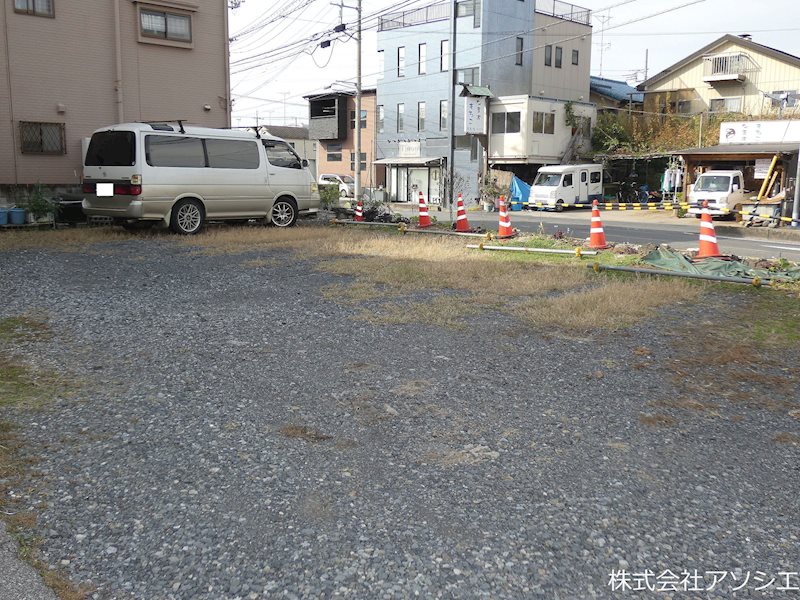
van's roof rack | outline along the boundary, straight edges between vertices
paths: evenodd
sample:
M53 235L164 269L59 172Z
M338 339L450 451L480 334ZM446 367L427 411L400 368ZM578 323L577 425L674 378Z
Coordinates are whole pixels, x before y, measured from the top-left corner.
M174 128L167 123L174 122L178 123L180 133L186 133L183 123L186 119L175 119L173 120L163 120L145 121L141 121L142 123L151 125L154 130L165 131L174 131Z

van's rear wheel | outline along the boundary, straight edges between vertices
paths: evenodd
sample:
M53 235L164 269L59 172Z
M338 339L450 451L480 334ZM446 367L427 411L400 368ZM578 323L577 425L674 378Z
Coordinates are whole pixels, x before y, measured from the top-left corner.
M271 216L271 223L278 227L289 227L294 225L297 219L298 214L298 210L294 200L287 198L279 198L273 205Z
M562 212L564 209L564 204L563 200L558 200L555 206L555 211L558 212Z
M182 199L173 208L170 221L170 229L174 232L179 234L188 235L196 234L201 230L204 223L204 212L202 204L198 201L194 199Z

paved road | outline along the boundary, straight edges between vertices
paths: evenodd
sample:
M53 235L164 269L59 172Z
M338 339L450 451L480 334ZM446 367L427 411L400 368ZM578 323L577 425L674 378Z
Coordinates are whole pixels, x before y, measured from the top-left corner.
M608 241L617 243L652 244L666 243L678 249L698 248L699 223L697 219L677 219L666 213L658 213L634 211L617 211L612 213L604 211L602 215L605 234ZM589 237L590 210L575 209L561 213L542 211L517 211L511 213L512 226L526 232L540 231L540 225L549 235L559 230L567 235L577 237ZM782 257L796 261L800 260L800 240L786 240L750 239L728 236L718 231L718 241L722 252L748 257ZM468 218L471 225L491 229L497 227L498 213L470 212ZM434 210L433 214L443 219L450 218L446 211L439 212ZM398 209L405 214L412 214L411 208L403 206Z

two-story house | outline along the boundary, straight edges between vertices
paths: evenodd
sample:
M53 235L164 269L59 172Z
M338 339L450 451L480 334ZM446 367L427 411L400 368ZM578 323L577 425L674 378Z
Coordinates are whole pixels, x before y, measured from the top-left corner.
M755 42L746 34L738 36L726 34L648 79L637 87L645 93L644 110L648 112L670 112L691 114L704 112L739 113L751 116L782 115L793 116L800 106L800 58Z
M309 139L318 141L316 166L318 174L330 174L355 176L356 163L355 146L356 112L356 99L354 91L333 91L304 97L309 101ZM376 100L376 89L362 89L360 122L361 142L359 167L361 174L361 187L371 188L383 185L383 181L375 171L375 134L377 125Z
M9 198L9 187L39 183L49 186L80 186L83 141L97 128L120 122L173 120L213 127L230 127L227 4L226 0L4 0L0 13L0 72L0 203Z

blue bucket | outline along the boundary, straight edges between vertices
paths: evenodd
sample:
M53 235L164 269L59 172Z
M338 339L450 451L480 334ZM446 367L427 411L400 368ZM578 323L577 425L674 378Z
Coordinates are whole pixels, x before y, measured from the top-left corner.
M26 210L22 208L13 208L9 210L9 216L10 224L15 225L24 225L25 221Z
M8 223L8 209L4 207L0 207L0 225L7 225Z

